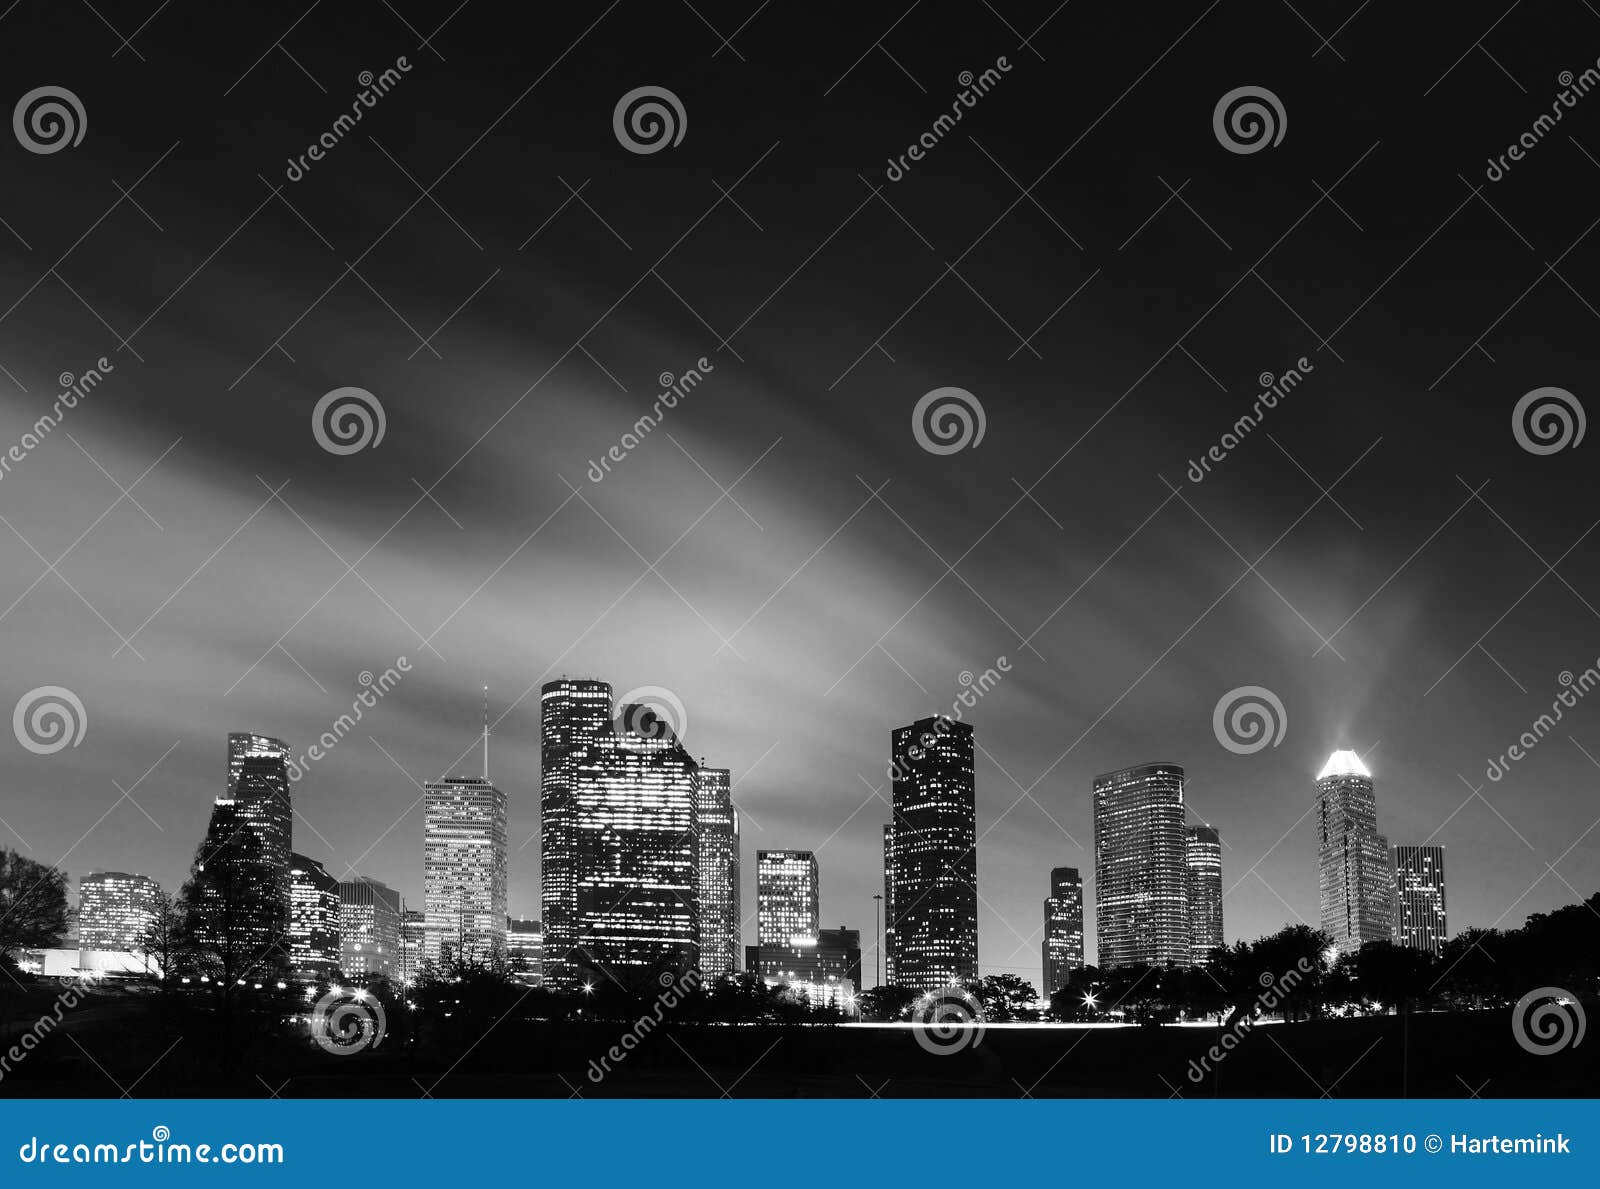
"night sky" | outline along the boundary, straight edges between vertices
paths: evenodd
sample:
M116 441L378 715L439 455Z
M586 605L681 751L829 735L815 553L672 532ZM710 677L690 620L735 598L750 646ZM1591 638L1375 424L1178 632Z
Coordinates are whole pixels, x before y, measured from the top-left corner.
M53 406L60 376L111 361L106 380L0 479L0 703L49 685L74 691L88 716L80 744L48 755L0 746L0 843L70 871L139 870L177 887L224 782L225 732L254 729L304 748L402 655L411 672L295 789L296 846L342 877L354 867L422 902L421 780L476 769L483 685L494 721L492 775L510 799L512 912L538 915L538 686L562 674L669 688L686 706L689 750L731 770L744 823L746 939L753 939L755 849L813 848L821 868L823 924L873 930L891 729L953 705L967 675L1010 666L976 708L981 970L1037 977L1049 868L1093 869L1090 785L1094 774L1150 759L1185 765L1191 816L1221 830L1229 941L1318 917L1312 776L1335 747L1366 755L1389 842L1446 846L1450 927L1512 925L1600 888L1600 695L1581 703L1500 781L1484 771L1600 654L1600 560L1593 435L1542 456L1520 446L1511 414L1525 392L1556 386L1600 414L1600 93L1587 94L1496 183L1484 172L1600 53L1600 12L1573 4L1449 5L1449 20L1335 3L910 5L584 4L517 16L488 3L245 6L23 3L0 14L5 107L38 86L70 89L88 117L82 143L43 154L0 139L0 455ZM918 398L943 386L968 390L985 411L982 442L947 455L923 450L911 426ZM1272 690L1288 720L1278 746L1236 755L1212 733L1217 701L1244 685ZM641 85L670 89L687 114L681 144L630 153L612 130L617 100ZM1281 144L1230 153L1212 130L1216 101L1241 85L1271 90L1287 115ZM346 385L374 393L386 416L381 443L336 456L311 431L318 399ZM587 471L702 356L713 370L602 482ZM1301 356L1306 378L1199 484L1186 472ZM360 73L410 67L298 182L285 170L357 100ZM885 169L958 101L959 75L1009 68L898 182Z

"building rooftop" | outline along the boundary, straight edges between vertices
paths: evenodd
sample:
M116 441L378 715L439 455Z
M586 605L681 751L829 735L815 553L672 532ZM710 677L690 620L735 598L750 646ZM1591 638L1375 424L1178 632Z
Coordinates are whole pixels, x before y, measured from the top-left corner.
M1351 750L1335 750L1315 779L1319 781L1330 777L1345 776L1358 776L1370 779L1371 774L1357 753Z

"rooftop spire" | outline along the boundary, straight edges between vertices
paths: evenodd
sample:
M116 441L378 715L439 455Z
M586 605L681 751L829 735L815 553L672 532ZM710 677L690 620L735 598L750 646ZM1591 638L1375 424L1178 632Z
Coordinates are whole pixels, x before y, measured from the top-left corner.
M483 704L483 730L482 735L483 757L483 778L486 783L490 781L489 758L489 716L488 697L489 689L486 684L483 688L484 699Z

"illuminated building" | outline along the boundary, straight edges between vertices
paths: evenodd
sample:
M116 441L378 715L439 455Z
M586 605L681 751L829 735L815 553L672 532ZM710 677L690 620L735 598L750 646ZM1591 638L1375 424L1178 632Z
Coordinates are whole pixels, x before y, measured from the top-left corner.
M1084 967L1083 887L1079 870L1072 867L1052 868L1050 879L1051 894L1044 902L1043 982L1042 993L1047 998L1067 984L1071 972Z
M292 819L287 761L290 748L280 740L247 733L229 734L227 791L214 802L207 833L196 856L191 882L191 898L197 941L212 956L227 954L229 967L261 976L287 961L290 899L289 861L292 845Z
M1317 793L1316 811L1321 928L1342 954L1357 951L1364 942L1393 938L1393 863L1384 838L1378 833L1374 785L1370 772L1353 750L1334 751L1316 779Z
M540 921L529 918L509 917L507 924L507 936L506 955L511 974L515 980L529 986L541 986L543 979L542 965L543 953L543 928Z
M393 979L401 976L401 902L397 892L380 881L367 876L357 875L353 880L340 882L337 886L341 901L342 969L354 981L380 976Z
M813 968L820 924L818 867L813 852L792 850L757 850L757 932L760 957L759 974L768 977L802 978Z
M142 939L156 912L161 889L155 880L141 874L98 871L80 878L77 941L80 948L90 950L141 952L145 949Z
M1395 846L1396 904L1394 938L1396 944L1428 951L1436 957L1440 955L1447 936L1444 848L1439 845Z
M543 685L541 696L540 862L542 921L545 930L544 969L546 985L569 988L580 980L571 956L577 945L576 833L574 825L581 768L596 763L594 754L601 738L610 732L613 712L611 686L604 681L564 678Z
M400 934L401 951L399 967L402 980L408 982L416 977L422 964L425 947L426 919L424 911L402 907Z
M820 929L817 935L818 941L814 951L818 973L824 982L831 980L848 983L853 990L861 987L861 955L860 930L841 927L834 929Z
M883 855L884 887L882 909L884 934L874 941L881 947L881 981L886 985L896 985L894 962L894 948L892 944L894 912L893 877L895 866L893 843L895 838L893 822L883 825Z
M474 961L487 961L496 950L504 951L507 896L507 812L505 795L485 777L450 777L425 784L424 863L425 959L437 962L447 957L465 957Z
M740 912L739 815L731 800L730 770L703 766L699 768L696 826L698 853L698 896L700 928L700 971L708 981L738 971L741 924Z
M1186 836L1187 891L1190 920L1191 960L1194 965L1206 965L1211 951L1224 945L1223 924L1222 850L1220 836L1214 827L1201 825L1187 828Z
M977 976L976 826L973 729L970 725L943 717L922 719L892 732L892 829L885 832L887 942L891 982L921 992L934 992L954 980L966 980Z
M341 965L341 919L339 885L326 871L321 863L292 852L289 867L290 882L289 965L296 974L313 978L326 976Z
M1104 968L1137 964L1187 966L1191 958L1183 768L1173 764L1151 763L1097 776L1093 783L1095 858L1096 931L1099 965Z

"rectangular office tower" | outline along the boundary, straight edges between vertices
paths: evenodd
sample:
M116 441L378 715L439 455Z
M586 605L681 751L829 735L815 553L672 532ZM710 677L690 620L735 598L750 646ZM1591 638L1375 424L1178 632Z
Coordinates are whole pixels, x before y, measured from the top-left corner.
M890 982L921 992L933 992L953 981L976 977L978 964L975 788L973 728L943 716L923 719L894 731L891 739L892 823L885 831L886 941Z
M1223 915L1222 850L1220 836L1214 827L1202 825L1188 828L1186 832L1187 888L1190 917L1191 961L1196 966L1207 964L1211 950L1223 947Z
M1051 870L1050 895L1044 902L1045 936L1043 946L1043 995L1047 998L1066 985L1072 971L1084 967L1083 886L1078 868L1060 867Z
M326 871L321 863L299 854L292 854L290 861L291 901L289 943L289 963L294 974L308 978L325 977L341 965L341 926L339 885Z
M505 948L507 910L507 811L505 794L485 777L453 777L426 783L424 794L424 958L435 963L451 955L482 963Z
M541 922L537 920L512 916L507 922L507 956L510 973L515 981L531 987L541 986L543 980L542 969L544 932Z
M759 962L758 973L767 978L810 981L820 927L819 870L813 852L794 850L758 850L757 855L757 914Z
M374 878L358 875L352 880L339 883L342 967L345 974L353 979L364 979L379 976L395 979L402 977L401 945L402 903L398 892ZM446 943L454 942L454 937L446 933Z
M1366 941L1390 940L1393 932L1393 866L1386 840L1378 833L1374 784L1371 774L1353 750L1334 751L1316 779L1320 926L1341 953L1355 952Z
M156 881L143 874L98 871L81 877L79 883L78 944L81 949L126 952L143 952L142 938L155 915L161 889Z
M1394 944L1430 951L1435 957L1439 956L1447 936L1444 848L1440 846L1395 846L1396 905L1394 935Z
M702 974L708 981L737 972L739 967L741 927L740 911L739 816L731 800L730 770L703 766L699 768L696 815L698 854L698 896L700 915L700 961Z
M196 940L207 963L230 977L269 978L288 961L290 910L290 857L292 846L292 820L287 762L290 748L280 740L247 733L233 733L228 736L228 773L225 793L215 800L205 838L197 852L188 887Z
M560 679L542 687L541 824L546 986L565 987L602 978L640 987L666 972L699 967L698 842L696 828L701 783L699 765L689 756L672 725L643 702L611 707L611 686L601 681Z
M1190 926L1183 767L1171 764L1151 763L1097 776L1093 783L1097 943L1099 965L1104 968L1137 964L1187 966L1190 961Z

